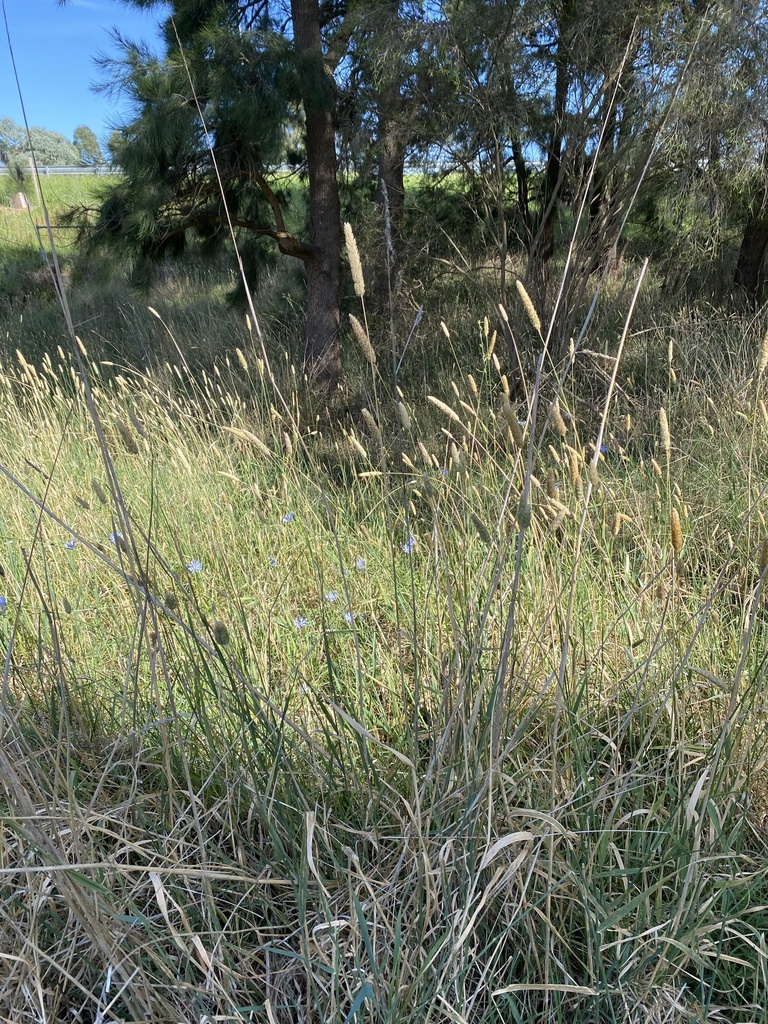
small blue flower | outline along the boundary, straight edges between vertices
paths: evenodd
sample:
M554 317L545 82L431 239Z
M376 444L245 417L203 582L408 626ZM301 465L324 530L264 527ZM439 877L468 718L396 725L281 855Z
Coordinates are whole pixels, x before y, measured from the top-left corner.
M201 572L203 567L201 561L197 559L193 559L188 563L187 568L188 572L192 574L197 574Z
M289 524L293 522L295 518L294 512L287 512L282 518L282 522L285 524Z
M269 556L268 561L268 563L271 568L275 568L278 564L277 559L275 556Z
M602 443L600 446L600 453L604 455L608 452L608 447L606 443Z
M114 545L119 546L119 541L123 540L123 533L119 531L115 531L109 535L109 539Z
M338 594L334 591L330 591L325 594L325 600L330 603L335 603L338 599Z
M296 629L299 630L304 629L308 624L308 619L302 616L298 616L294 618L293 623Z
M0 596L0 616L4 615L7 610L7 600L5 596Z
M348 625L352 625L355 620L355 614L349 610L344 612L344 618Z
M407 541L403 544L402 549L404 553L410 555L414 550L416 544L416 540L413 536L409 534Z
M72 550L76 547L77 543L75 538L69 538L64 545L67 550Z
M367 564L365 558L361 557L356 560L356 568L361 572L365 572Z

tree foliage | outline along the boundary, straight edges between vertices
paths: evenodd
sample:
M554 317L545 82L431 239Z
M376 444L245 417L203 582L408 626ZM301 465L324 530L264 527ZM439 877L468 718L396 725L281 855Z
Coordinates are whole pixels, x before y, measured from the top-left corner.
M95 134L88 126L82 125L76 128L73 135L73 143L80 155L80 159L83 164L89 166L101 165L105 162L101 147Z
M34 126L30 128L28 136L25 128L16 124L9 118L4 118L0 123L0 151L4 152L10 160L26 165L32 153L39 165L66 166L78 165L82 163L81 156L77 148L64 135Z
M132 99L134 115L109 141L111 155L126 171L88 227L92 247L120 248L131 258L137 279L146 279L154 261L195 241L207 250L226 245L232 227L251 276L268 256L280 252L303 262L307 280L307 354L338 369L340 221L336 174L337 154L361 193L377 199L378 254L372 276L375 293L393 297L411 259L439 254L442 267L459 242L474 246L471 256L484 268L478 284L496 302L507 303L510 257L524 261L523 278L544 316L554 316L553 353L566 350L591 276L606 273L617 256L631 209L662 257L676 253L719 252L726 263L725 238L736 224L743 235L731 245L729 274L755 298L768 243L766 67L766 0L733 5L721 0L638 0L609 6L600 0L402 0L292 0L288 9L274 0L172 0L161 55L123 39L121 59L103 64L112 84ZM407 165L425 167L432 190L450 180L450 199L435 204L431 238L425 210L418 230L408 232ZM290 208L285 165L306 174L309 196L306 223ZM149 8L156 0L125 0Z

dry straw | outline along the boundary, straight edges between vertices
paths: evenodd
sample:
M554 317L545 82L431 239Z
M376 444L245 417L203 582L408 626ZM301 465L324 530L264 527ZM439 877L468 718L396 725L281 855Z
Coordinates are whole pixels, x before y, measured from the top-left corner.
M348 222L344 222L344 232L347 251L353 282L355 293L358 297L363 297L365 293L365 287L363 271L356 240L351 226Z
M517 279L516 284L517 290L523 305L529 318L538 334L541 336L541 322L539 316L531 299L521 280Z
M366 331L356 316L349 314L349 319L351 326L365 357L371 366L376 366L376 355Z

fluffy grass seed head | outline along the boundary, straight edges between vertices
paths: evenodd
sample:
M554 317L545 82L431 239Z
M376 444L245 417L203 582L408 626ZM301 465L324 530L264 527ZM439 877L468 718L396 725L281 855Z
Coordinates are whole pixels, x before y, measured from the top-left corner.
M349 319L352 329L365 357L371 366L376 366L376 355L367 332L358 319L353 314L349 314Z
M670 514L670 528L672 548L675 556L679 556L683 545L683 535L680 517L677 509L673 507Z
M349 433L347 436L347 440L349 444L359 455L365 459L368 459L368 453L366 450L353 433Z
M757 373L758 377L762 376L768 366L768 331L767 329L762 341Z
M761 544L758 559L758 571L761 577L768 569L768 535L765 535Z
M361 415L364 421L371 432L377 438L378 442L382 440L382 434L379 426L371 412L366 408L361 408Z
M664 407L660 407L659 412L660 431L661 443L668 462L671 455L671 437L667 415Z
M92 488L99 502L103 505L108 504L108 498L104 490L99 482L96 478L92 478L91 483Z
M541 321L533 303L522 281L519 279L516 280L516 287L525 310L537 333L541 336Z
M128 425L121 418L115 417L115 426L124 446L129 453L135 455L139 455L139 449L136 441Z
M464 427L463 422L456 412L448 405L441 400L434 396L428 394L427 400L436 408L447 416L448 418L462 427Z
M521 449L524 444L524 434L514 409L511 404L508 394L503 391L501 401L501 416L507 424L509 428L515 443Z
M567 427L559 405L559 399L555 398L551 408L551 421L554 428L560 437L564 439L567 434Z
M397 406L398 414L400 422L404 430L409 433L412 431L412 423L407 409L405 405L402 401L398 401Z
M353 282L355 293L358 297L363 297L365 293L365 285L363 272L357 244L351 225L346 221L344 224L344 232L347 251Z

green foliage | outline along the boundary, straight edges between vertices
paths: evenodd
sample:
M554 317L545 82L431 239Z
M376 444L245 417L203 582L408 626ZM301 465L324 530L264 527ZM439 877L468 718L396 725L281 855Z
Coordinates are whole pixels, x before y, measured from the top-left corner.
M104 163L104 157L99 143L94 132L88 127L83 125L76 128L73 137L73 143L80 155L80 161L85 165L99 165Z
M0 123L0 150L8 156L11 162L17 163L26 171L29 157L33 153L39 166L71 166L83 163L78 149L61 134L37 127L31 127L28 135L24 128L16 124L9 118L4 118Z

